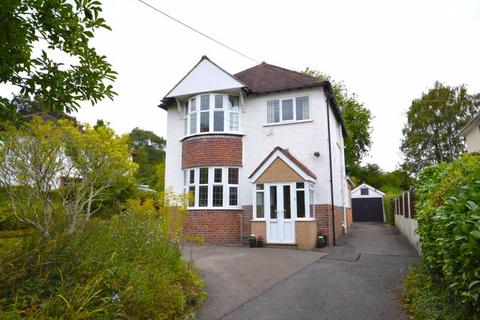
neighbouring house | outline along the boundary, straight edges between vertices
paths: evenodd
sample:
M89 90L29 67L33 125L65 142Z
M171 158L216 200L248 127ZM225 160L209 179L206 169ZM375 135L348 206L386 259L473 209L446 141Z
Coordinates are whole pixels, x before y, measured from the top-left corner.
M459 135L464 137L466 142L467 148L467 152L471 153L480 151L480 113L479 113L465 125L460 132Z
M191 193L185 227L187 233L204 237L206 243L221 244L239 244L246 241L250 234L261 235L267 244L293 245L305 249L314 248L318 232L326 233L330 244L344 232L350 207L349 188L345 173L344 140L346 129L330 83L293 71L265 63L260 64L232 75L205 56L166 94L159 107L167 111L166 185L176 193Z
M385 193L384 193L365 183L363 183L351 191L352 202L353 218L353 222L385 222L384 199Z

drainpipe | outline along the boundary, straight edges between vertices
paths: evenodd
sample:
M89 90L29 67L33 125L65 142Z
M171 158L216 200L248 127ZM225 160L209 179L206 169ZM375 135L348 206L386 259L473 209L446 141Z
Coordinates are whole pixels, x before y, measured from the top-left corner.
M330 109L329 105L328 98L326 98L327 112L327 122L328 136L329 158L330 180L331 201L332 213L331 211L332 221L333 243L334 247L336 245L335 232L335 210L334 201L333 182L332 161L331 140L330 119Z

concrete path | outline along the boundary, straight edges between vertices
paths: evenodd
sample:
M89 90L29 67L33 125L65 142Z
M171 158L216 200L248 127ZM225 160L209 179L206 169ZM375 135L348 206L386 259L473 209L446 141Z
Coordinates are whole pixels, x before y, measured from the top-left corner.
M194 247L193 252L194 261L205 276L210 297L200 311L198 319L356 319L409 319L397 301L402 288L402 281L409 268L418 261L417 253L408 242L395 228L380 224L355 224L348 237L339 242L339 246L323 249L321 253L329 255L319 257L317 252L309 252L296 250L260 249L217 247ZM237 258L241 251L244 255L239 261L247 260L233 269L225 268L229 263L231 254ZM200 254L200 259L195 260L195 256L203 250L210 251L210 255ZM277 250L272 262L268 257L270 250ZM220 249L219 256L214 252ZM277 270L290 270L283 273ZM259 269L255 268L258 262Z

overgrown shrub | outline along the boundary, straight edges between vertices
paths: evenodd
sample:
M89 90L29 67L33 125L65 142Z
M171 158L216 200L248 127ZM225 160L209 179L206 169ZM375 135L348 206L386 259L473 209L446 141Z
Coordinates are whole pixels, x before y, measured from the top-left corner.
M387 192L384 197L384 207L386 219L386 223L390 224L391 225L395 225L395 219L394 204L395 206L394 199L400 194L397 192L393 193L391 192Z
M480 319L480 155L476 154L464 156L450 164L441 164L428 168L421 174L417 183L416 193L417 199L416 203L418 226L417 232L420 237L424 265L433 282L439 287L448 289L455 303L461 306L464 319Z
M416 320L464 320L461 310L453 300L449 292L448 288L439 286L434 283L426 270L420 267L413 267L408 274L405 281L405 289L402 298L404 302L408 304L410 310Z
M38 236L27 239L21 248L1 257L0 274L0 318L15 319L22 317L34 319L183 319L204 297L203 282L193 267L182 259L180 247L165 234L163 223L160 219L147 214L127 214L107 220L94 219L86 223L83 229L72 235L64 233L48 239Z

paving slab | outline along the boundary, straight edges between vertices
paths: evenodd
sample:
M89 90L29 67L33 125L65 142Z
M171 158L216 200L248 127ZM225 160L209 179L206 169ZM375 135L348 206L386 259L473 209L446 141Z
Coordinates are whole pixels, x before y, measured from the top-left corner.
M197 319L204 320L210 320L219 319L249 301L257 297L275 285L307 267L327 254L322 252L297 250L293 249L257 248L222 246L189 246L184 249L184 256L187 260L191 259L200 272L201 276L206 282L206 289L209 295L206 301L197 314Z

